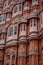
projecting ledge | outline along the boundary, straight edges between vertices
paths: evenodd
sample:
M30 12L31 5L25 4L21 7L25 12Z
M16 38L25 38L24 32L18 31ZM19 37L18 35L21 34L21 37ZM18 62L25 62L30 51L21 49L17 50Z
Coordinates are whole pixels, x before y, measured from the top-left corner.
M29 55L27 56L31 56L34 55L38 56L40 54L37 52L32 52L27 54Z
M16 57L27 57L26 54L20 54Z
M6 43L6 47L13 46L17 46L18 41L13 41L15 40L11 41Z
M34 35L33 33L32 35L28 35L28 38L29 40L34 39L39 39L39 35L37 34Z
M20 38L19 43L23 43L21 42L26 43L27 43L27 39L21 39Z

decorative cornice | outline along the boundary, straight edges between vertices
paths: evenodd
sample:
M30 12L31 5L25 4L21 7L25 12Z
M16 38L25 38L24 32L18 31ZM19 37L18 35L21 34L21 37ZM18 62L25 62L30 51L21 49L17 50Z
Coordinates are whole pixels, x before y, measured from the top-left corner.
M13 40L13 41L8 42L6 43L6 47L13 46L17 46L18 41Z
M22 37L27 37L27 35L21 35L20 34L19 39Z
M27 39L21 39L20 41L19 39L19 44L22 43L27 43Z
M39 53L37 52L31 52L27 54L29 55L27 56L35 55L39 55Z
M38 34L31 34L27 35L27 39L31 40L34 39L39 39L43 38L43 31L40 32L39 30L40 33Z
M37 39L37 40L42 38L43 36L43 31L39 34L34 34L28 35L26 39L18 39L18 42L17 40L11 41L6 43L6 47L12 46L16 46L20 44L21 43L28 43L30 40ZM29 40L29 41L28 42L28 40ZM18 44L17 45L17 43L18 43Z
M16 57L26 57L26 54L20 54Z
M28 39L30 40L35 39L39 39L39 38L38 34L31 34L33 35L28 35Z

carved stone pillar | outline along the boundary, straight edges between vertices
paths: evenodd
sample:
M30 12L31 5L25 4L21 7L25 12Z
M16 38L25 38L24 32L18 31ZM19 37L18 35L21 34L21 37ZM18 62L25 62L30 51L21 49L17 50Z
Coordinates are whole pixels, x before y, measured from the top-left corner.
M29 55L28 53L29 57L30 61L29 59L30 64L28 65L38 65L38 41L36 40L31 40L30 42L29 51Z
M18 60L19 65L26 65L26 43L21 43L19 47L18 53L18 57L19 61Z
M10 65L12 65L12 53L10 56Z

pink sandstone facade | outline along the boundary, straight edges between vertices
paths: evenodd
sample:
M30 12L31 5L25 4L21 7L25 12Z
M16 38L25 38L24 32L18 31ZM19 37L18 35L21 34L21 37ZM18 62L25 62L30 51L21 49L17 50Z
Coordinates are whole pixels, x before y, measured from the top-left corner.
M4 1L0 0L1 1L0 6L0 65L43 65L43 0L2 0ZM2 3L3 1L3 5Z

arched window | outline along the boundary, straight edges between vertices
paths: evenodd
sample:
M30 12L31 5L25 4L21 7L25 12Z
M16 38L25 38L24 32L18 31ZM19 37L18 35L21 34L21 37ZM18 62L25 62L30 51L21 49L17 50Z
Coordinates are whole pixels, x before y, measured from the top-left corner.
M14 8L14 12L15 14L18 10L18 7L16 5Z
M20 4L19 6L19 10L20 12L22 8Z
M36 26L37 19L36 21L36 19L32 19L31 18L30 23L31 28L32 26Z
M38 0L32 0L32 5L38 5Z
M34 26L36 26L36 20L34 18Z
M15 55L13 55L12 58L13 61L15 59Z
M5 0L4 7L6 7L10 5L10 2L7 0L6 2Z
M5 21L6 17L6 14L3 14L2 16L2 20Z
M15 26L14 29L14 35L18 34L17 33L17 26Z
M2 22L2 16L0 16L0 22Z
M20 4L21 5L16 5L13 10L13 13L17 13L17 12L22 10L22 5Z
M35 2L39 0L37 0L32 0L32 2Z
M10 55L7 55L7 60L10 60Z
M5 2L4 5L5 8L7 6L7 2Z
M8 12L6 15L6 18L10 18L10 14Z
M27 0L25 3L24 1L24 10L30 10L30 4Z
M1 39L4 39L4 34L2 34L1 37Z
M26 29L26 25L24 23L24 30L23 28L24 32Z
M8 32L8 36L12 36L13 34L13 27L10 27Z
M32 19L30 22L30 26L32 27Z
M22 30L20 31L25 31L26 29L26 24L22 24L20 29Z
M29 7L29 5L28 1L24 3L24 7Z
M42 25L43 22L43 11L40 15L40 19Z

